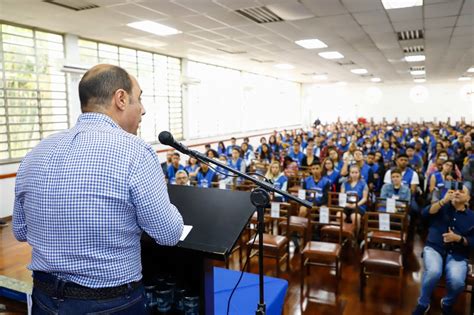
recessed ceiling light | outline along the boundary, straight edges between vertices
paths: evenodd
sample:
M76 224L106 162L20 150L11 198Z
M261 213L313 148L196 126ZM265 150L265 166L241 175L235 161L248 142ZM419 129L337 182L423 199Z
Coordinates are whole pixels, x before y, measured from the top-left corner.
M409 56L405 56L405 61L410 62L416 62L425 61L425 55L411 55Z
M301 40L295 41L296 44L304 48L309 49L313 49L324 48L328 47L326 44L318 39L304 39L306 40Z
M371 82L381 82L382 81L381 78L377 77L373 77L375 78L371 78Z
M345 57L340 53L336 51L330 51L328 52L323 52L319 53L319 56L326 59L341 59Z
M426 82L426 79L422 78L417 78L419 79L414 79L414 82L417 83L422 83Z
M148 38L137 38L133 37L131 38L124 38L124 41L148 47L158 48L159 47L167 46L169 44L155 40Z
M285 70L289 70L294 69L294 66L290 64L277 64L273 66L279 69Z
M347 84L347 82L341 81L338 82L334 84L337 86L346 86Z
M168 26L154 22L150 21L141 21L139 22L128 23L127 26L150 33L160 36L166 36L178 34L183 32Z
M425 70L413 70L409 72L412 73L410 74L416 76L419 75L425 75L426 71L425 73Z
M383 5L386 10L393 9L405 8L417 6L422 6L423 4L423 0L381 0Z
M322 81L323 80L327 80L328 78L328 76L324 74L320 74L318 75L313 75L313 79Z
M366 74L368 73L367 69L359 68L361 69L351 69L350 71L355 74Z
M471 72L470 73L474 72L474 67L472 67L468 69L467 72Z
M467 77L463 76L457 79L460 81L470 81L471 79L471 77Z

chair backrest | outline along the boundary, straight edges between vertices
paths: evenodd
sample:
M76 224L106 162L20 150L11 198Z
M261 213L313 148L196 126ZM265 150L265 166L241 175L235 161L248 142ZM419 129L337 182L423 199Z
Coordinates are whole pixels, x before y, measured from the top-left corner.
M390 232L395 233L399 233L402 240L403 238L403 234L405 230L406 220L405 221L406 215L403 213L390 213L370 212L366 212L364 220L364 232L363 230L366 250L369 246L370 238L370 234L376 231Z
M267 217L271 218L272 223L273 222L277 221L278 222L285 222L286 226L286 231L288 231L289 226L289 222L288 218L290 218L292 205L290 203L284 202L271 202L270 207L265 209L264 215ZM275 209L271 208L275 206Z
M339 232L338 235L338 240L339 244L342 244L343 224L343 209L338 207L330 207L322 206L320 207L314 206L307 212L307 216L309 224L307 231L307 239L310 240L313 232L314 227L319 227L327 225L336 226Z
M396 200L395 204L395 208L397 213L406 213L408 214L410 209L409 206L409 202L404 200ZM386 210L387 200L386 198L377 198L374 208L375 211L380 211L384 212Z

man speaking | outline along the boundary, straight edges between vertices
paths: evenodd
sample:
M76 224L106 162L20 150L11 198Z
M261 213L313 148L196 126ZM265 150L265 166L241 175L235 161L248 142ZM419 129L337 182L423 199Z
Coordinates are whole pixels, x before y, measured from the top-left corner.
M141 118L145 113L141 100L141 90L137 80L123 69L112 65L97 65L89 70L79 82L79 91L82 113L73 129L50 136L35 147L23 160L17 174L13 220L13 231L18 241L27 241L32 247L32 261L29 267L33 272L33 314L141 314L146 313L141 271L140 242L142 231L147 232L158 244L172 246L179 241L183 227L183 220L175 206L170 203L164 178L158 158L150 146L136 136Z

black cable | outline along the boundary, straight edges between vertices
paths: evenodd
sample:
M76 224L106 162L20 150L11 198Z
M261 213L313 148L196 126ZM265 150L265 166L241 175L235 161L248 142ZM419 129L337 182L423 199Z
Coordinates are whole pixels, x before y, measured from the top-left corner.
M256 231L254 238L250 247L249 248L247 255L246 261L243 267L242 268L240 276L238 281L232 291L229 297L227 305L227 310L226 314L229 315L231 301L234 294L238 286L242 279L244 274L244 270L245 270L247 265L249 262L250 258L250 254L253 246L255 242L258 235L258 234Z

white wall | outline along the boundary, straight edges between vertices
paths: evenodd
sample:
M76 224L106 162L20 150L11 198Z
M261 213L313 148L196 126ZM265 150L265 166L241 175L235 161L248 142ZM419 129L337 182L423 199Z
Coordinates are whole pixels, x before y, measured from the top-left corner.
M452 121L458 121L464 116L467 122L474 121L474 84L469 83L461 83L454 83L401 84L396 85L380 84L349 84L344 86L308 84L303 84L303 98L304 124L312 123L317 116L323 122L335 122L339 116L342 121L353 121L358 117L372 118L376 121L381 121L384 117L391 122L396 116L401 121L414 121L418 122L422 119L426 121L441 120L445 121L450 116Z

